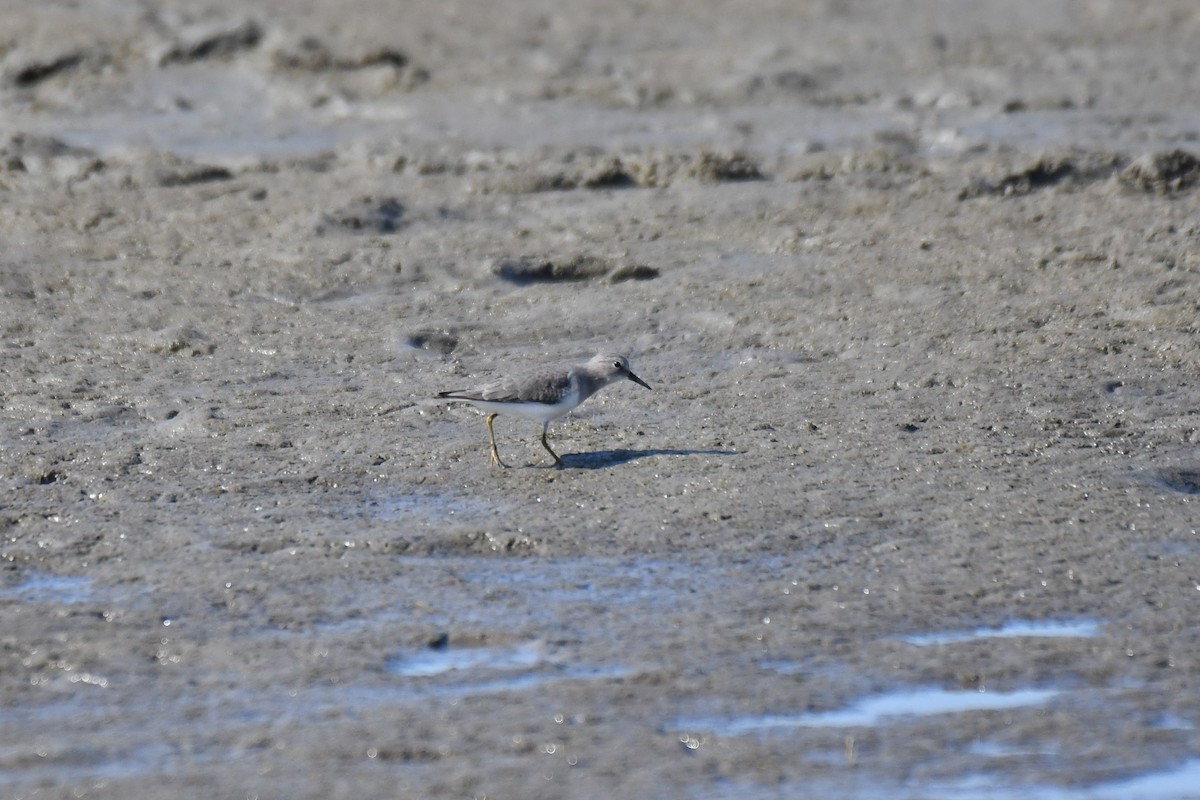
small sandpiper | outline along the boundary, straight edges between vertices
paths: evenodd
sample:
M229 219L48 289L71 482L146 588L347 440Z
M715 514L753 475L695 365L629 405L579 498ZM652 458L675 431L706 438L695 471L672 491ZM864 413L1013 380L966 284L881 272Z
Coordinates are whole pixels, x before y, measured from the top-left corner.
M554 459L554 466L561 466L562 460L547 443L548 426L551 421L567 414L605 386L622 379L628 379L648 389L652 388L631 371L627 357L619 354L598 354L584 364L569 368L548 368L523 376L501 378L472 389L439 392L439 398L467 401L487 413L486 422L491 440L490 463L508 467L499 456L492 425L498 414L510 414L543 422L541 443Z

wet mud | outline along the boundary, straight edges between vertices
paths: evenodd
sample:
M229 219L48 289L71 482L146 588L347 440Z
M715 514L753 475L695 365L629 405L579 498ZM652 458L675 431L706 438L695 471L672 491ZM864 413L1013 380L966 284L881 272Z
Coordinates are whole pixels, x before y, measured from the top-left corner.
M976 798L1198 797L1200 366L1200 108L1195 91L1200 20L1186 2L817 3L581 4L311 3L16 3L0 33L0 797L65 797ZM501 415L494 427L509 470L490 466L483 416L436 393L537 364L623 351L654 391L615 384L550 428L563 467L551 468L536 423Z

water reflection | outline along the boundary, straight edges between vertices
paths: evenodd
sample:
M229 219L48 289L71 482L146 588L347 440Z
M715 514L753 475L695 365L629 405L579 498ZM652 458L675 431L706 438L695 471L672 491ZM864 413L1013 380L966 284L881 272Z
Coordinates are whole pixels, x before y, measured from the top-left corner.
M869 727L885 724L893 719L986 710L1008 709L1045 703L1058 694L1058 690L1028 689L1007 692L951 691L938 688L904 689L865 698L844 709L818 713L758 715L725 719L704 718L681 721L677 728L707 730L719 735L736 736L785 728L835 727Z

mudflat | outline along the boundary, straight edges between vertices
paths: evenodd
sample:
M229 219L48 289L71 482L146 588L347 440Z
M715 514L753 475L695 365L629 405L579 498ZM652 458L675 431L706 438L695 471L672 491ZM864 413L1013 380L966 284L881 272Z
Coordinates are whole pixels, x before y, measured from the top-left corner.
M902 2L600 3L158 2L9 3L0 44L0 797L975 798L1200 797L1200 742L1200 348L1200 21L1191 2ZM537 422L500 416L494 429L509 470L491 466L482 415L437 393L597 352L623 352L654 391L619 382L550 427L562 468L550 467Z

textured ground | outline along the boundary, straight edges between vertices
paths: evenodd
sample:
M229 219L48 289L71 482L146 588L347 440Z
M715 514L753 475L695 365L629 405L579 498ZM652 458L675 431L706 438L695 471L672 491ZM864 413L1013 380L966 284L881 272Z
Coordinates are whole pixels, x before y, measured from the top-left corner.
M0 797L653 797L1200 798L1200 551L1196 507L1200 492L1200 100L1200 23L1190 2L893 2L667 3L335 3L26 2L6 10L0 50ZM483 417L435 395L502 372L620 349L655 391L616 384L551 429L565 468L547 469L536 423L499 417L496 434L511 471L489 467ZM1021 634L929 643L905 637L1047 621ZM911 714L853 716L892 695Z

